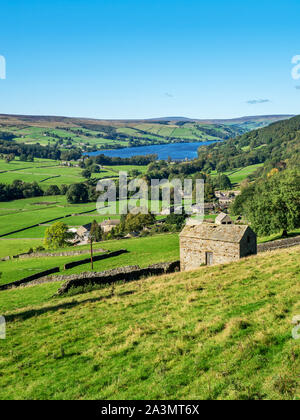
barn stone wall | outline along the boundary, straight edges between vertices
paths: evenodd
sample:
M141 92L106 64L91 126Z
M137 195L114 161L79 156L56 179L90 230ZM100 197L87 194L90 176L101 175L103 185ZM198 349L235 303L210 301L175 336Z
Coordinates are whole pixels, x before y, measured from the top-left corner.
M246 257L250 255L256 255L257 253L257 238L256 234L251 230L253 229L248 228L245 233L240 243L240 258L242 258Z
M181 237L180 244L180 250L181 270L186 271L196 269L202 265L206 265L206 252L213 252L213 265L221 264L239 260L240 258L240 243L233 243L210 240L205 240L197 238Z

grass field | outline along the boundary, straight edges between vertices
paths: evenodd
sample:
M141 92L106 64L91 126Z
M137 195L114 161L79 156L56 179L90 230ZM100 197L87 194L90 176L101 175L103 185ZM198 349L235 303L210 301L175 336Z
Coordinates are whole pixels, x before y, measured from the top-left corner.
M283 239L282 236L282 232L268 236L258 238L258 243L264 243L277 240ZM291 237L297 236L300 235L300 227L299 229L295 229L291 231L289 231L288 236Z
M26 252L31 248L35 248L42 245L42 241L41 239L31 238L27 239L21 238L23 239L0 239L0 258L5 258L3 257L11 256Z
M95 249L99 248L112 251L123 249L127 249L129 253L94 263L94 271L102 271L114 268L131 265L139 265L143 267L160 262L174 261L179 259L179 239L177 234L166 234L149 237L132 239L104 241L94 245ZM11 260L0 262L2 275L0 279L0 284L6 284L21 279L37 272L43 271L58 266L61 268L60 274L73 274L92 270L89 263L63 272L63 268L64 264L85 258L81 256L57 257L49 257ZM86 249L87 253L89 252L89 246L75 248L77 249ZM71 251L73 248L65 248L64 251ZM33 245L28 245L28 248Z
M8 164L3 160L0 159L0 183L11 184L16 178L26 182L37 182L44 190L52 184L59 186L63 184L68 185L83 182L86 180L82 177L82 169L74 166L72 167L62 166L58 161L41 159L37 159L33 162L22 162L15 160ZM130 175L131 170L136 170L144 174L148 168L145 166L126 165L122 166L104 166L99 174L91 174L94 179L113 178L118 177L120 171L126 171ZM263 165L259 164L226 172L230 179L233 185L237 185ZM211 174L213 177L218 175L214 170Z
M43 197L36 197L32 198L0 203L0 234L4 234L10 232L37 224L40 224L57 217L63 217L67 215L77 214L83 212L92 210L96 207L95 203L80 204L72 205L66 202L66 196L45 196ZM31 235L27 236L30 231L25 231L22 237L35 237Z
M68 185L83 182L86 180L82 177L82 168L63 166L58 161L50 160L37 159L33 162L21 162L18 160L11 161L9 164L0 159L0 183L11 184L16 178L26 182L36 182L45 190L50 185L57 185L59 186L63 184ZM144 173L146 167L129 166L127 165L123 167L112 167L108 166L101 169L101 172L92 174L92 177L96 179L111 178L117 177L119 170L129 171L133 169L137 169Z
M244 168L241 168L230 171L225 172L224 174L228 176L232 184L235 185L239 184L258 169L259 168L263 166L263 164L254 164L256 165L251 165ZM212 171L211 174L213 177L218 175L217 171Z
M5 315L7 323L7 339L0 342L0 399L289 399L300 399L300 351L299 342L291 339L292 317L300 314L299 294L300 290L299 276L300 264L300 247L249 258L233 264L201 269L197 271L148 279L117 286L112 295L111 287L72 297L51 298L60 284L50 284L1 292L1 313Z
M109 218L119 219L119 202L115 202L116 206L110 211L118 213L116 215L110 214L107 208L105 214L100 214L96 209L96 203L72 204L68 203L66 197L61 196L46 196L23 199L7 202L0 202L0 236L14 231L32 226L36 224L44 224L44 226L35 227L7 236L10 238L43 238L47 226L55 222L45 223L50 220L61 217L60 221L64 222L69 226L79 226L90 223L94 220L101 222ZM143 206L138 199L137 204ZM151 208L151 202L148 201L149 208ZM89 212L84 215L79 213Z

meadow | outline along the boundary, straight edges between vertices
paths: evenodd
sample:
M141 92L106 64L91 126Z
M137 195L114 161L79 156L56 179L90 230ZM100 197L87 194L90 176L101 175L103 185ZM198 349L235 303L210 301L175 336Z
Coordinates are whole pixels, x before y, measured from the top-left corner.
M101 261L95 262L93 271L102 271L123 266L136 265L143 267L156 263L162 262L175 261L179 259L179 240L177 234L164 234L149 237L118 240L104 241L94 244L94 248L112 251L122 249L126 249L129 253ZM63 270L64 264L82 259L89 256L89 245L76 247L76 250L86 250L86 255L80 256L56 257L41 257L9 260L0 262L0 270L2 273L0 280L0 284L6 284L48 269L59 266L61 270L60 274L68 275L91 271L91 267L90 263L73 268L65 271ZM61 251L71 251L75 248L65 248ZM59 250L55 250L51 252L59 252Z
M1 312L7 319L7 339L0 342L0 399L8 399L229 399L240 400L249 399L300 400L300 351L299 342L292 339L292 318L300 313L299 295L300 291L299 274L300 270L299 247L248 258L232 264L202 268L196 271L151 278L68 297L52 297L59 286L55 283L1 292Z
M37 197L0 203L0 235L12 232L16 230L25 228L37 224L42 224L52 219L69 215L81 213L87 211L95 211L95 214L91 213L89 221L93 216L97 216L95 203L79 204L72 205L68 203L65 196L45 196L41 197ZM26 230L21 234L23 238L31 237L35 237ZM62 220L67 222L68 218Z
M59 140L60 140L62 147L65 145L72 145L78 147L86 145L89 146L108 146L115 145L116 141L112 138L107 138L99 137L99 134L105 137L105 132L101 131L87 130L83 128L74 126L54 128L52 127L28 125L29 126L10 126L8 130L16 135L16 141L21 143L34 144L38 143L44 146L54 144ZM121 143L125 146L125 141Z
M228 176L231 182L234 186L237 186L243 181L250 175L252 174L258 169L264 165L262 164L254 164L256 165L252 165L242 168L240 168L229 171L224 172L224 174ZM217 171L212 171L210 175L215 178L218 174Z
M58 218L69 226L78 227L82 225L90 223L95 220L99 223L109 218L116 219L120 219L119 210L119 202L112 202L110 208L106 207L104 211L100 213L96 209L96 202L85 203L81 204L69 204L65 196L60 195L58 196L46 196L15 200L8 202L0 202L0 237L20 229L29 228L22 231L5 236L9 238L43 238L46 227L56 222L47 222L49 221ZM148 208L151 209L151 205L156 202L148 200ZM136 200L136 205L145 206L140 200ZM36 227L30 227L37 224L41 225ZM159 202L159 209L163 203ZM162 218L157 215L157 219Z
M49 159L37 159L33 162L22 162L17 159L7 164L4 159L0 159L0 183L11 184L16 179L20 179L25 182L37 182L43 190L44 190L51 185L57 185L59 186L63 184L68 185L84 182L86 180L82 175L83 168L74 166L70 167L61 165L61 162ZM92 177L96 179L111 178L118 177L119 170L128 171L128 172L134 169L144 172L147 168L131 165L125 165L122 167L117 167L109 166L101 168L100 173L93 173Z

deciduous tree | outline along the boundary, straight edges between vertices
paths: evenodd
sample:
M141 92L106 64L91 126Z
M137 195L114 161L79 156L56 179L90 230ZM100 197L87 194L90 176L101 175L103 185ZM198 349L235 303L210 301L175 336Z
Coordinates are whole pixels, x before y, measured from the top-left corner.
M74 234L68 231L68 226L62 222L58 222L53 224L53 225L46 229L44 241L46 248L59 248L64 247L69 245L69 241L74 237Z

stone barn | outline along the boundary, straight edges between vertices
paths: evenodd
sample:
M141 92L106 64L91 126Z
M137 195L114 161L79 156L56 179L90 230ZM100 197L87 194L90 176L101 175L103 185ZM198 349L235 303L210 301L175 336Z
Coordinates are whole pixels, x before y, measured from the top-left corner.
M229 215L225 213L220 213L217 217L215 221L215 224L220 225L229 225L233 224L233 222Z
M256 235L250 227L245 225L215 225L205 223L197 225L191 226L186 225L180 235L180 253L181 271L186 271L196 269L203 265L214 265L232 262L244 257L257 254L257 239Z

